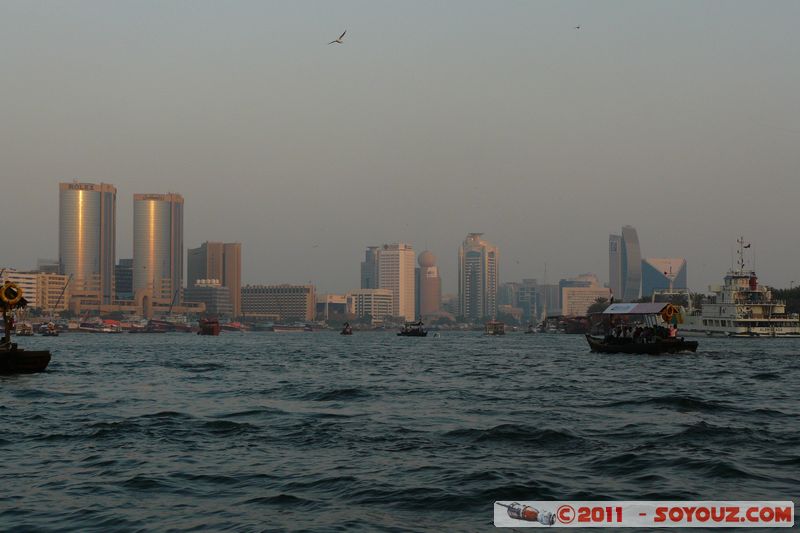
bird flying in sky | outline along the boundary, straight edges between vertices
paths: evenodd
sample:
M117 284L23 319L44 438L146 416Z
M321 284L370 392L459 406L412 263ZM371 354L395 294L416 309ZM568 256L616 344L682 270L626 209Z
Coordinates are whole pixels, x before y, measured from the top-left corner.
M575 26L575 29L579 29L582 27L580 26Z
M342 40L345 35L347 31L346 29L339 37L338 39L334 40L327 44L332 44L336 43L338 44L342 44Z

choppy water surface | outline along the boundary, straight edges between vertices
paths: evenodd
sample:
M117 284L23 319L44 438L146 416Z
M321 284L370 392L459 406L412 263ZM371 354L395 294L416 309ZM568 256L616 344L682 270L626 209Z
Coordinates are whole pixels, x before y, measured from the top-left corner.
M576 499L793 499L800 488L800 340L702 340L698 354L659 357L591 355L581 336L511 335L495 338L463 333L445 333L439 338L399 338L391 334L365 333L344 337L332 333L298 334L251 333L204 337L188 334L138 335L64 335L58 338L19 339L26 347L49 346L55 355L46 374L0 377L0 529L161 530L200 529L346 531L491 530L493 500Z

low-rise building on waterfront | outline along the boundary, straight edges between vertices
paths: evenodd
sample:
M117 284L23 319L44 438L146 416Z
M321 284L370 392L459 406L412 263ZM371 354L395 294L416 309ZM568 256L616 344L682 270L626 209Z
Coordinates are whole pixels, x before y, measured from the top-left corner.
M242 315L249 318L258 318L279 316L281 321L313 321L315 316L316 299L314 286L309 284L301 285L279 284L281 285L246 285L241 288Z

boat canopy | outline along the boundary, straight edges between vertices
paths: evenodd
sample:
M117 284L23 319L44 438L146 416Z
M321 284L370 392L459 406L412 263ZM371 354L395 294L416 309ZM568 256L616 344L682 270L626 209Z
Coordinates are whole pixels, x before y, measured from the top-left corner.
M661 315L665 322L677 321L682 324L682 316L679 308L668 302L649 302L645 303L619 303L611 305L603 311L602 315Z
M640 315L645 314L658 314L662 312L664 308L672 304L665 302L647 302L645 303L616 303L611 305L603 311L603 314L623 314L627 315L632 314Z

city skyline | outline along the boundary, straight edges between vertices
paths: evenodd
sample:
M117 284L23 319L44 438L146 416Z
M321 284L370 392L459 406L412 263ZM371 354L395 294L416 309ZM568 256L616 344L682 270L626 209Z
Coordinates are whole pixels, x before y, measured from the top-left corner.
M115 185L108 183L91 183L75 179L71 182L67 183L58 183L61 191L59 196L60 210L64 210L64 198L65 192L70 190L70 185L76 188L83 187L86 191L93 192L97 192L102 191L113 195L113 206L109 215L103 215L113 220L112 225L116 228L120 222L117 220L116 213L119 209L116 204L118 193ZM343 293L359 287L364 288L371 288L364 286L365 266L365 262L361 262L361 284L357 282L351 285L341 284L332 289L320 286L314 277L308 280L286 279L273 278L266 281L263 279L258 279L248 280L243 277L239 280L239 284L254 283L266 283L270 284L287 282L292 283L313 283L319 290L320 294L331 293ZM146 194L137 193L132 195L134 200L133 204L142 203L146 200L156 200L160 202L165 202L170 205L173 203L179 204L180 215L181 219L183 215L183 196L177 193L159 194L152 193ZM18 262L8 261L5 266L21 271L32 271L38 269L38 264L43 262L48 264L49 260L38 257L35 261L31 260ZM638 276L641 278L641 272L642 259L636 260L636 254L642 255L639 249L637 230L632 226L623 226L623 235L626 233L633 238L636 253L630 259L631 265L638 265ZM613 260L611 259L613 246L618 245L622 247L624 240L620 235L609 234L609 243L607 251L606 270L609 276L612 276ZM182 265L170 267L172 269L177 269L177 275L183 280L183 274L189 275L185 266L189 249L186 253L181 254L181 261ZM119 246L113 247L117 249L113 254L114 257L124 257L129 254L135 256L135 251L136 241L132 242L132 249L133 253L127 252L119 253ZM698 284L690 282L689 285L690 290L697 292L707 292L708 286L699 287ZM458 292L458 287L452 287L452 282L449 286L443 285L442 289L443 293L450 294L454 294ZM513 280L513 276L505 276L501 269L499 279L502 282ZM551 274L552 279L565 279L570 275L566 274ZM242 269L241 254L241 243L230 243L238 245L239 249L239 258L237 261L240 269ZM372 251L372 254L381 247L367 246L367 259ZM117 230L117 235L105 236L106 242L110 237L116 243L119 239ZM756 256L753 252L747 264L751 264L755 262ZM572 268L566 272L573 272L588 269ZM134 221L133 225L135 234L135 228L136 210L134 209L133 217ZM613 289L612 279L609 277L609 287ZM726 270L733 264L731 263L723 268ZM641 279L638 282L633 284L641 286ZM177 245L179 248L184 245L182 242ZM92 260L96 262L100 259L96 258ZM182 219L179 223L182 229ZM61 217L63 221L64 214L62 213ZM171 231L179 231L173 228ZM184 282L183 287L188 286ZM45 258L49 254L44 254ZM733 261L730 257L728 261ZM59 228L59 232L63 231ZM170 253L178 253L174 251Z
M4 127L2 186L15 197L3 203L5 217L24 222L29 231L4 235L10 266L29 269L37 258L56 255L58 206L49 192L54 181L112 182L124 197L143 191L179 191L187 200L185 243L240 241L249 252L243 263L243 282L314 282L324 291L341 291L359 286L351 265L367 243L404 241L437 254L446 294L457 291L457 244L467 231L484 231L504 253L502 279L542 278L545 262L553 279L588 270L605 277L605 237L623 224L635 225L650 256L685 257L692 266L690 286L697 291L717 282L730 265L730 250L738 235L745 235L757 251L760 279L779 288L800 277L800 240L787 220L800 193L798 141L800 137L799 75L794 54L799 3L775 1L768 10L755 3L674 5L664 2L602 4L589 2L485 4L466 1L461 8L411 1L396 5L345 1L334 4L235 3L222 12L211 4L100 4L78 0L66 6L5 2L1 65L8 74L0 106ZM132 205L127 200L118 204L117 256L126 257L132 248ZM767 193L771 199L768 216L752 206ZM345 44L326 46L347 27Z

